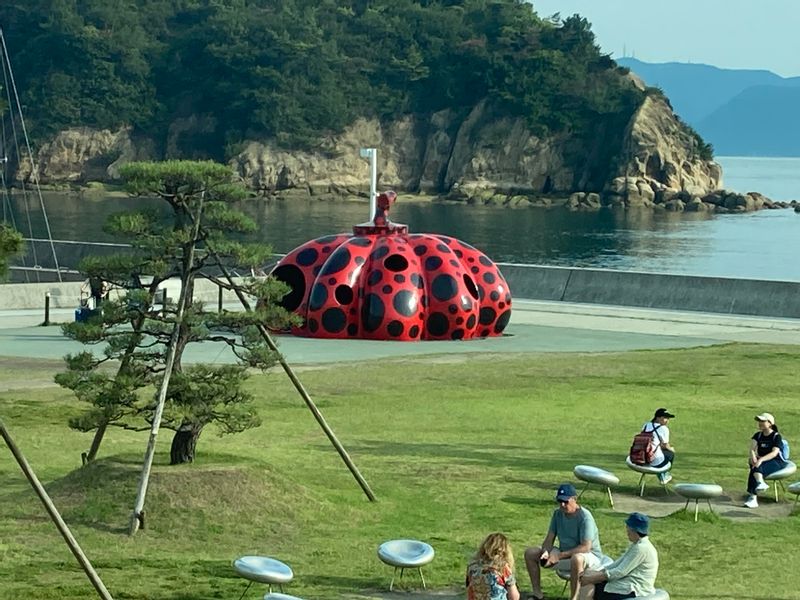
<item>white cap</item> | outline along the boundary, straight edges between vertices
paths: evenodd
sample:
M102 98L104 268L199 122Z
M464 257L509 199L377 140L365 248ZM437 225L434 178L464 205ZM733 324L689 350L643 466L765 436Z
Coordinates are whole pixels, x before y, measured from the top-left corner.
M775 419L773 415L769 413L765 412L760 414L755 417L755 420L762 421L767 421L774 425L775 423Z

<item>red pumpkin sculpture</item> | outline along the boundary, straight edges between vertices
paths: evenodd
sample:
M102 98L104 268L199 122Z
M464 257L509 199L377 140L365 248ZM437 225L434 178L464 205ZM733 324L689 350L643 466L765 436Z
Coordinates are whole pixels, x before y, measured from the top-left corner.
M283 298L282 306L304 318L304 325L291 329L295 335L324 338L352 338L411 341L420 340L457 340L500 335L508 324L511 313L511 295L505 280L495 264L481 252L468 244L444 235L410 234L406 225L393 223L388 218L389 208L396 198L394 191L378 195L374 221L354 226L353 235L341 234L322 237L309 241L286 255L274 268L270 275L290 286L291 291Z

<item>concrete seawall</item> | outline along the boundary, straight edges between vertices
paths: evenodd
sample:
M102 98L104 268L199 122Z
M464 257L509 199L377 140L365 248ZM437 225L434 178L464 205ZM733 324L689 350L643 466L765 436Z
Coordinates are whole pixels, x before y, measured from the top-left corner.
M800 318L800 282L742 279L591 269L569 268L499 263L499 267L507 281L514 297L527 299L707 312L789 318Z
M568 268L500 263L499 266L515 298L525 299L623 306L787 318L800 318L800 282L792 282L648 273L592 269ZM87 293L80 282L63 283L0 284L0 310L43 308L46 293L50 293L51 308L75 308ZM212 305L218 301L217 286L206 280L197 280L194 298ZM177 299L179 292L179 282L168 281L164 286L170 298ZM222 299L224 303L236 302L235 294L225 291Z

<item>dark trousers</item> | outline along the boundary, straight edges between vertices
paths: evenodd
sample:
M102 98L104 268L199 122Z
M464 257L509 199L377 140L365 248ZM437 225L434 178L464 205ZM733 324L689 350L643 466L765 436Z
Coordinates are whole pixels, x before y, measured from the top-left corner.
M664 461L663 461L657 465L653 465L653 467L658 468L662 467L668 463L673 463L674 467L674 458L675 454L674 451L669 450L662 448L662 452L664 456Z
M785 467L786 463L782 458L777 457L763 463L758 467L751 467L750 472L748 477L747 490L749 494L756 494L755 489L758 483L755 478L755 473L760 473L765 477Z
M631 592L627 594L610 593L605 591L606 582L601 582L603 583L596 584L595 589L594 596L594 600L621 600L631 598L635 598L635 594Z

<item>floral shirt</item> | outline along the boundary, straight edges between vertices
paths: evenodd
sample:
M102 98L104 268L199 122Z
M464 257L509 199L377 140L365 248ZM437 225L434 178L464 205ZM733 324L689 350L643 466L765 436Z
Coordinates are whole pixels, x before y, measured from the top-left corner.
M500 573L490 565L478 562L471 562L467 568L466 576L467 600L507 600L507 588L516 584L514 575L507 564Z

